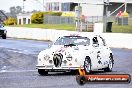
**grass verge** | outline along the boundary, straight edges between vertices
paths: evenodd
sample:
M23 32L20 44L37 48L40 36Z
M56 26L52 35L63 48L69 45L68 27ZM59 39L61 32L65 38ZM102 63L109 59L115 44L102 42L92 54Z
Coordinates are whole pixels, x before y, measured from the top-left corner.
M112 33L132 33L132 25L113 25L112 28Z
M22 25L13 25L9 27L22 27L35 28L39 28L48 29L52 29L63 30L74 31L75 30L75 26L74 25L62 24L26 24Z
M24 27L33 28L37 28L50 29L64 30L73 31L75 31L75 25L61 24L26 24L22 25L13 25L9 27ZM112 33L132 33L132 25L122 25L124 26L120 25L113 24L112 27Z

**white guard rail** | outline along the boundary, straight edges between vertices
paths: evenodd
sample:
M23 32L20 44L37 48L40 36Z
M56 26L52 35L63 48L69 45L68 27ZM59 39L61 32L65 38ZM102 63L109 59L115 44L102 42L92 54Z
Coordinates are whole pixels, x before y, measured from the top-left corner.
M5 27L7 30L7 35L8 37L19 38L33 39L42 40L49 40L54 41L60 36L74 34L76 34L87 35L92 33L86 32L82 32L78 33L80 32L70 31L60 30L46 29L36 28L32 28L16 27ZM107 45L110 47L123 48L127 48L132 49L132 34L122 33L101 33L101 34L106 40Z

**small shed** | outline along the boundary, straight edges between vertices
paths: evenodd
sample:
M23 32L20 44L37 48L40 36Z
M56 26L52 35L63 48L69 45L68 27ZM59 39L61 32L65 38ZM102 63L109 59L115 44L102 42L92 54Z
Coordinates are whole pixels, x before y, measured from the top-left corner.
M32 13L21 13L17 15L17 24L20 25L27 24L31 24L31 19Z

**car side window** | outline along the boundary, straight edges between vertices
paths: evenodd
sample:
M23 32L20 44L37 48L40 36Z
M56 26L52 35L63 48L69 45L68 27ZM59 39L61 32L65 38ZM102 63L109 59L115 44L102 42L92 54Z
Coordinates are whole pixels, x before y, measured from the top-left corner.
M98 42L97 37L95 37L91 40L93 40L93 44L98 44Z
M92 43L93 47L98 47L99 46L97 37L95 37L92 39L93 43L93 45Z

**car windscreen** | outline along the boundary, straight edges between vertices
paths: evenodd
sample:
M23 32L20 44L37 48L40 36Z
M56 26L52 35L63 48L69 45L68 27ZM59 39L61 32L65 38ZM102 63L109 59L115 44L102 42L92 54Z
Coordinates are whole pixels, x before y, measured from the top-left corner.
M54 44L55 45L67 45L71 44L78 45L89 45L90 43L90 39L86 37L82 37L78 36L80 37L69 36L68 37L64 37L58 38Z

